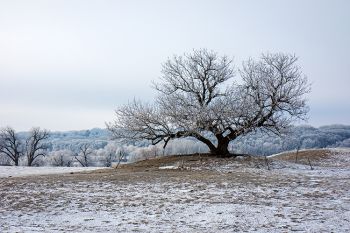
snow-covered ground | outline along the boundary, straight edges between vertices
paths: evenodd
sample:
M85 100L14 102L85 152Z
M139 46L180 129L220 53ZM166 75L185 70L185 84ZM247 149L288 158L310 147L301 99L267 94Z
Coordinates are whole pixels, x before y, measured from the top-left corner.
M94 173L78 174L69 174L62 176L35 176L12 178L0 178L0 232L295 232L350 232L350 169L341 167L315 167L314 171L303 165L288 167L288 162L269 171L264 167L237 165L235 161L226 160L225 163L218 162L211 165L210 169L179 170L167 169L155 171L132 171L111 169ZM343 156L349 158L350 154L344 151Z
M68 173L75 172L90 171L94 170L101 169L101 167L31 167L19 166L17 167L13 166L0 166L0 178L3 177L20 177L25 176L42 175L55 174Z

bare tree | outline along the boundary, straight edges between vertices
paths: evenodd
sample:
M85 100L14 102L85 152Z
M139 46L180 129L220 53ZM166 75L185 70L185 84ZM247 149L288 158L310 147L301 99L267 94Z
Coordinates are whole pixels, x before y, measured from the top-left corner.
M155 158L159 155L159 151L157 147L158 146L152 146L150 149L153 157Z
M106 154L105 157L104 163L106 167L110 167L112 166L112 162L114 159L115 155L112 153L110 152Z
M121 148L118 153L118 161L116 166L115 169L117 169L122 161L123 160L124 160L127 155L126 151Z
M54 158L53 159L53 166L62 167L66 166L65 165L64 155L62 154L60 154Z
M153 154L148 148L143 148L139 150L140 155L142 160L148 160L152 158Z
M145 147L139 150L139 154L142 159L144 160L153 159L151 158L156 158L158 154L158 150L156 146L147 146L149 147Z
M26 150L27 162L28 166L30 166L34 165L35 160L40 156L46 156L47 144L45 144L45 142L49 137L49 131L45 130L42 130L38 127L34 128L33 127L29 133L29 136L26 141Z
M15 166L18 166L19 162L19 158L23 155L23 151L22 144L18 137L18 136L13 128L9 127L6 127L0 130L0 154L2 154L6 156L14 162Z
M302 139L298 140L298 142L296 146L295 161L296 164L298 161L298 156L300 149L302 145L302 140L300 140Z
M58 150L60 151L55 151L50 153L51 160L51 164L54 166L63 167L69 167L72 165L73 159L74 158L73 155L72 151L68 150Z
M164 63L160 82L153 85L159 94L154 104L146 104L135 100L121 107L116 110L116 120L112 123L107 124L108 129L112 132L116 139L137 140L149 140L154 145L164 141L164 148L169 141L176 138L189 137L195 138L207 145L211 153L220 156L226 156L230 155L228 148L230 142L240 136L258 129L279 134L296 119L305 119L308 109L304 96L310 89L307 79L296 64L298 58L293 55L279 53L275 54L263 54L260 60L256 61L250 59L243 63L242 69L238 72L242 79L241 83L234 82L226 83L235 76L235 69L230 59L226 56L220 57L214 52L201 49L182 56L175 56Z
M75 154L75 159L79 162L82 167L89 167L90 165L90 160L89 158L90 156L93 152L90 144L87 143L82 145L79 148L79 152Z

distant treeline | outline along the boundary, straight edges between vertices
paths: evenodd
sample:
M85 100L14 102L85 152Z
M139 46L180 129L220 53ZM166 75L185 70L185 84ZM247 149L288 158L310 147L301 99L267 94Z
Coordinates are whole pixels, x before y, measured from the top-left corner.
M192 138L180 139L175 140L169 143L164 150L162 144L155 146L150 145L148 141L126 143L112 140L108 130L96 128L89 130L58 132L51 132L49 137L46 141L48 152L46 157L42 157L37 163L38 166L50 165L53 166L79 166L78 159L83 157L81 148L88 145L89 151L88 158L89 162L88 166L109 166L114 161L118 161L118 157L122 152L125 159L132 161L165 155L176 154L204 153L209 151L206 145ZM240 137L230 144L229 148L231 152L258 155L269 155L285 151L300 149L338 147L350 147L350 126L340 125L330 125L316 128L311 126L297 126L290 128L289 133L282 136L278 136L273 134L268 134L258 131ZM11 162L2 156L0 164L10 164ZM20 132L19 137L25 138L29 132ZM22 158L22 165L24 159Z
M268 155L288 150L311 148L344 147L350 147L350 126L342 125L330 125L316 128L311 126L296 126L291 128L289 132L281 137L273 134L268 134L258 131L241 137L237 139L230 145L230 149L234 152L241 153L247 153L257 155ZM49 151L68 150L77 151L82 144L89 144L94 149L103 149L112 141L108 130L96 128L89 130L58 132L52 132L48 141L49 147ZM178 152L183 153L190 152L205 151L206 146L199 143L190 143L192 147L187 143L189 139L177 140L169 145L169 150L174 153ZM150 144L146 141L129 143L136 147L148 147ZM119 146L123 146L123 143L116 142Z
M324 148L339 147L350 147L350 126L340 125L329 125L317 128L310 126L298 126L291 128L289 133L284 135L281 137L260 132L252 133L242 137L233 142L231 146L232 150L236 150L241 153L247 153L257 155L269 155L285 151L299 149Z

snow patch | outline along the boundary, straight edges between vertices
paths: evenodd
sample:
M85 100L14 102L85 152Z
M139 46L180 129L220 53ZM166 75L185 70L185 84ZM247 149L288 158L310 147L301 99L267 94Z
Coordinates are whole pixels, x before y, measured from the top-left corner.
M158 168L161 170L165 170L170 169L170 170L173 169L179 169L179 167L177 166L163 166Z
M101 167L35 167L15 166L0 166L0 177L19 177L28 176L39 175L58 174L76 172L90 171L94 170L101 169Z

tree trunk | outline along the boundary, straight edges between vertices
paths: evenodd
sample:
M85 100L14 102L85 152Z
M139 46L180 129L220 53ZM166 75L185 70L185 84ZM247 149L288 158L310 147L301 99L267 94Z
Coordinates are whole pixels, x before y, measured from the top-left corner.
M33 159L29 158L28 157L28 162L27 166L31 167L32 165Z
M218 140L218 143L216 148L210 150L211 154L215 155L219 157L229 157L230 155L228 148L229 142L230 142L229 140L224 138L225 139Z
M16 159L14 160L15 166L18 166L19 162L18 159Z

